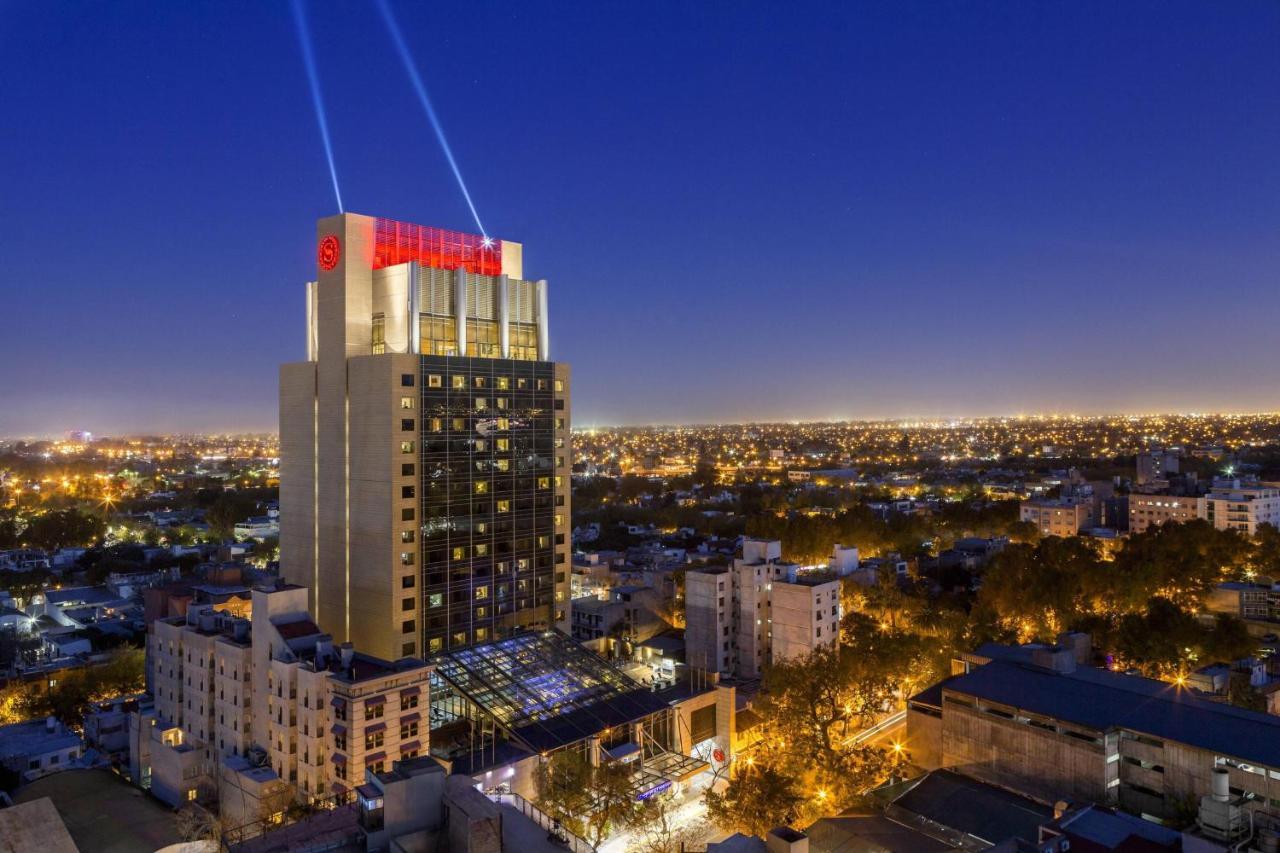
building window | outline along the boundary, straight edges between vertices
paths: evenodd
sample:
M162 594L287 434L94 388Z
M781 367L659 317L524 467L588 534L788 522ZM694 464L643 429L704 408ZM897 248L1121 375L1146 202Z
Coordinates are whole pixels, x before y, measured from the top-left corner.
M433 609L443 607L443 593L433 593L428 596L428 606Z
M454 390L466 390L466 378L464 375L456 374L451 376L451 385Z
M402 644L402 657L410 657L414 655L415 651L415 643L411 642Z
M413 521L415 517L415 510L411 507L401 509L402 521Z
M415 539L415 530L403 530L401 533L401 543L413 543Z
M401 495L402 499L411 499L415 497L415 486L411 485L405 485L401 487Z
M366 719L381 719L384 715L384 706L382 702L366 707Z
M402 441L400 444L400 449L402 454L410 454L414 452L414 441Z
M467 550L466 546L455 546L452 550L452 560L459 561L466 559L467 554Z
M489 489L489 485L488 481L478 480L474 482L474 490L476 495L483 495L488 493Z
M372 318L372 354L379 355L386 353L385 338L385 314L381 313L375 313Z
M557 393L563 393L564 389L564 385L563 380L557 379L554 382L554 391Z
M402 589L414 589L416 582L413 575L407 575L402 578Z
M401 472L401 476L413 476L415 472L415 467L414 463L402 463Z
M414 375L411 373L401 374L401 387L413 387L415 383Z
M419 725L417 721L401 724L400 736L403 741L418 736Z
M415 427L415 421L412 419L401 419L401 431L414 431Z
M428 376L428 388L438 388L442 387L442 376L438 374L432 374Z
M510 511L510 500L499 500L494 503L496 503L496 512L501 513L506 513Z
M412 410L415 406L415 402L413 397L406 397L400 397L400 408L406 410Z
M475 592L475 596L476 600L483 600L487 599L489 590L487 585L477 586Z
M414 608L414 598L407 598L402 600L402 604L401 607L402 611L412 611Z
M384 736L382 732L377 732L365 735L365 749L370 750L382 747L384 742Z
M476 411L482 411L488 408L487 402L487 398L481 397L476 397L474 403L474 407Z
M503 376L495 379L497 390L508 390L510 386L510 378Z
M410 552L401 552L400 557L401 565L406 566L410 566L414 565L415 559L415 555Z

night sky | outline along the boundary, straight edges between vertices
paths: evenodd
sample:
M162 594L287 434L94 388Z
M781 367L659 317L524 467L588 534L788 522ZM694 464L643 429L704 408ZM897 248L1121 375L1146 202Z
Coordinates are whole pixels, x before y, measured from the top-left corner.
M1067 412L1277 410L1280 390L1280 2L1204 2L650 3L397 3L393 4L488 232L525 243L525 275L551 281L553 355L574 365L575 425ZM304 282L314 275L314 220L336 210L290 5L282 3L5 3L0 14L0 435L275 429L277 364L303 358ZM307 3L346 209L470 232L472 219L373 3Z

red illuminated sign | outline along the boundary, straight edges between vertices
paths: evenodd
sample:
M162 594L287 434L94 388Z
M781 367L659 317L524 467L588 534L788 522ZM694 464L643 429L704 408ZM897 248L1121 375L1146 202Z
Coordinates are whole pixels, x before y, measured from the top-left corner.
M340 243L336 236L328 235L321 239L318 250L318 263L322 271L332 271L339 262L341 251Z
M376 219L373 269L379 269L413 261L439 269L451 269L463 268L472 273L495 276L502 274L502 242L491 238L380 218Z

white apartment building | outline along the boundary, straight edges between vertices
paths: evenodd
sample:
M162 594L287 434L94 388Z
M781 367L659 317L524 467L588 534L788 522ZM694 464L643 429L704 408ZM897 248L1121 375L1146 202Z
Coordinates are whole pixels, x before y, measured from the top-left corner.
M406 658L392 662L356 653L347 643L337 648L310 618L304 586L253 590L251 615L248 619L197 605L184 616L156 621L148 647L154 675L154 705L133 715L131 750L140 759L134 777L162 800L176 806L186 801L218 799L224 821L232 826L262 817L262 799L286 785L295 799L310 800L345 795L365 779L365 769L383 770L399 759L425 754L428 728L424 719L431 668L420 659Z
M831 567L804 567L781 561L781 542L749 539L744 541L742 557L735 559L732 567L713 567L691 570L686 575L686 658L689 665L744 678L758 677L769 663L802 656L819 647L838 643L840 613L840 581L838 571Z
M1203 516L1218 529L1235 529L1251 536L1256 532L1258 525L1265 523L1280 527L1280 488L1264 485L1242 487L1238 481L1215 481L1213 489L1203 499Z

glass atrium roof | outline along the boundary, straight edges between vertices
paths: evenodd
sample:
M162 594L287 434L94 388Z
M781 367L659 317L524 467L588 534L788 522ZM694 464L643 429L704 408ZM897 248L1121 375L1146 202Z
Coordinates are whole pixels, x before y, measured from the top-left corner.
M530 633L445 653L433 660L437 674L533 749L546 751L590 737L610 727L646 717L669 706L669 699L642 686L565 635L552 631Z

